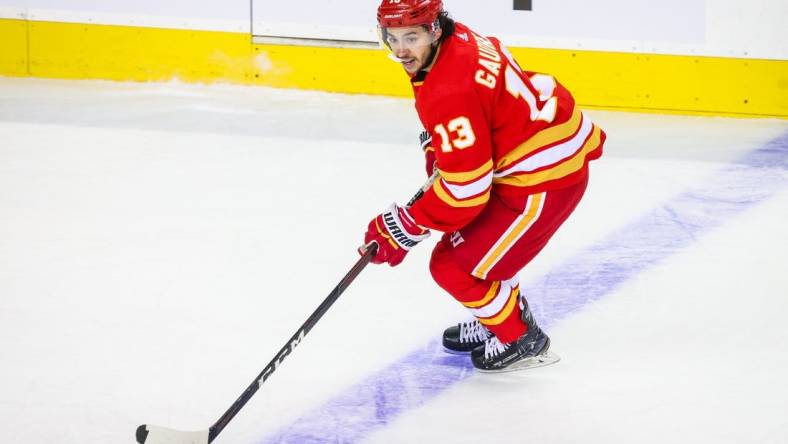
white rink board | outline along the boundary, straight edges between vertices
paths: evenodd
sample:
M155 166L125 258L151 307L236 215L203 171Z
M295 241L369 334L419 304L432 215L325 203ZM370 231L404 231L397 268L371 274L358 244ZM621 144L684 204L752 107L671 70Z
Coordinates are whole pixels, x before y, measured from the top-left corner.
M26 18L30 20L76 23L169 28L249 33L250 29L250 0L226 0L219 2L210 0L172 1L142 0L104 0L100 1L82 0L0 0L0 18Z
M735 0L667 0L656 2L645 0L600 0L591 2L583 0L533 0L533 11L514 11L512 1L476 2L461 0L444 0L445 7L456 18L482 33L500 36L507 45L517 46L731 57L778 59L788 59L788 49L785 43L788 39L784 25L788 20L788 2L780 0L753 0L745 3ZM253 0L253 35L370 41L375 39L375 8L378 2L367 0L340 0L311 3L307 6L299 2L276 2Z
M498 36L511 46L750 58L786 60L788 56L788 33L785 26L788 21L788 2L781 0L753 0L746 2L735 0L667 0L656 2L645 0L600 0L592 2L580 0L533 0L533 11L514 11L512 1L476 2L464 0L445 0L446 8L459 20L467 23L480 32ZM370 41L376 41L375 20L376 0L339 0L316 2L277 2L262 0L231 0L220 2L205 0L158 2L154 0L112 0L99 2L86 0L0 0L0 18L47 21L239 32L268 36Z

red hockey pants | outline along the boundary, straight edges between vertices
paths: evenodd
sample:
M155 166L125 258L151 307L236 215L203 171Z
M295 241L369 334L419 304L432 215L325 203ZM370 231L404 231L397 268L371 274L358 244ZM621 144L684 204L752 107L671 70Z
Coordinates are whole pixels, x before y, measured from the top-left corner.
M588 180L587 176L582 181L569 187L518 198L498 196L493 192L487 205L477 218L461 229L452 233L445 233L433 251L429 269L434 279L440 286L471 311L473 315L504 343L510 343L526 332L526 327L521 318L520 294L518 274L544 247L556 231L574 210L585 192Z

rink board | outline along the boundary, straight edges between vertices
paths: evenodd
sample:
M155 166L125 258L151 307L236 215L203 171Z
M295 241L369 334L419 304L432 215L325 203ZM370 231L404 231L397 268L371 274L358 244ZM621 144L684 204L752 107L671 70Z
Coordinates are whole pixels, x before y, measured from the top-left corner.
M27 22L23 20L7 19L0 19L0 42L2 42L2 50L0 50L0 74L8 76L24 76L29 75L27 54L28 56Z
M152 81L220 82L404 97L412 95L407 79L399 66L388 60L383 50L314 46L254 44L249 33L183 30L143 27L15 20L1 19L0 26L3 48L0 58L0 75L50 78ZM614 52L524 48L511 48L515 56L528 70L552 73L572 91L581 105L601 108L708 114L788 117L788 61L642 54Z

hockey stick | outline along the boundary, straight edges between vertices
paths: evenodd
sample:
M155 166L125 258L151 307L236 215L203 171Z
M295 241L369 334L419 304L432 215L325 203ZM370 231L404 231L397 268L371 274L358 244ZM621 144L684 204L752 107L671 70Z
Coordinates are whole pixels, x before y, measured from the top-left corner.
M367 245L362 256L306 321L296 332L241 395L219 419L206 430L196 431L182 431L145 424L139 426L136 431L136 441L141 444L207 444L212 442L235 416L246 404L283 361L299 344L345 290L369 263L378 251L378 245L374 242ZM437 177L437 168L432 176L413 197L408 203L408 207L421 197Z

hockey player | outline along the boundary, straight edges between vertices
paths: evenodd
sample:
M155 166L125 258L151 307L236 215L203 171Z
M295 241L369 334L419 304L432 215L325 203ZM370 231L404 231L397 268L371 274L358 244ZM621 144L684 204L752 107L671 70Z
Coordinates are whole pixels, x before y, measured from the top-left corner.
M393 204L369 223L364 243L376 242L379 248L372 262L399 265L409 250L436 230L444 233L431 255L430 270L435 282L471 311L475 319L446 329L443 336L443 346L452 353L470 353L474 367L488 371L510 370L529 366L547 354L551 340L536 324L518 284L518 272L539 253L581 200L588 182L588 162L601 156L606 134L576 107L572 95L550 75L524 71L496 38L483 36L449 17L440 0L383 0L378 9L377 18L381 39L409 76L415 96L415 108L426 131L422 137L428 175L436 168L440 175L422 198L408 208Z

